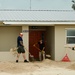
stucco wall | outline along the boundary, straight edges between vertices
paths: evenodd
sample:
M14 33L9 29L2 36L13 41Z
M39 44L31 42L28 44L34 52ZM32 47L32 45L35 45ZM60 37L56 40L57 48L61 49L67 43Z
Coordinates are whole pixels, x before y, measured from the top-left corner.
M14 61L15 63L16 57L17 56L12 55L10 52L10 48L12 48L17 46L17 38L20 32L23 32L24 36L23 37L23 41L25 42L23 42L27 50L26 51L26 56L27 60L29 60L28 56L29 58L28 54L29 56L28 52L29 48L28 50L29 46L29 40L28 42L29 38L28 26L0 26L0 61ZM20 61L24 61L23 56L22 58L22 53L19 59Z
M29 62L29 26L22 26L23 37L23 41L25 48L25 52L26 58Z
M75 52L73 50L66 48L65 47L65 39L66 35L65 28L75 28L74 24L73 26L71 25L58 25L56 26L55 27L55 60L57 61L61 61L66 54L67 53L70 60L73 61L75 60Z
M16 41L17 39L17 37L22 30L22 27L20 26L4 26L6 27L2 26L0 28L0 51L9 51L10 49L10 48L18 46L17 45Z
M16 56L13 56L10 52L10 48L12 48L17 46L17 42L15 41L17 41L17 37L22 30L22 26L0 26L0 61L15 61L16 60Z
M54 60L55 58L55 46L54 48L55 44L55 41L54 36L55 32L54 31L55 29L54 28L56 27L52 26L48 26L46 30L46 41L47 39L46 45L47 43L46 51L47 49L46 53L51 55L51 59Z

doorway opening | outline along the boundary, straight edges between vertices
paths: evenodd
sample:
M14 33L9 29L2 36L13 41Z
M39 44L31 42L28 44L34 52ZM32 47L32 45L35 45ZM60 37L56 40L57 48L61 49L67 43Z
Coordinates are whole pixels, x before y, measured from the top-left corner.
M39 43L38 42L41 38L45 43L45 53L51 56L53 54L54 54L54 42L53 44L54 40L54 27L52 26L30 26L29 29L29 52L33 55L36 60L40 59L39 58L39 50L33 46L35 43ZM38 47L39 49L38 45L36 45ZM52 52L52 50L53 50L53 51ZM54 56L55 55L53 55L53 56Z

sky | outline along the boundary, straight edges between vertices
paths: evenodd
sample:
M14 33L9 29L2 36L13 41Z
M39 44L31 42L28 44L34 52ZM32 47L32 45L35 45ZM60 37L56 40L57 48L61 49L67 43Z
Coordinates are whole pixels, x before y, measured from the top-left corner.
M0 0L0 9L19 9L32 10L73 10L72 7L72 3L73 5L72 0Z

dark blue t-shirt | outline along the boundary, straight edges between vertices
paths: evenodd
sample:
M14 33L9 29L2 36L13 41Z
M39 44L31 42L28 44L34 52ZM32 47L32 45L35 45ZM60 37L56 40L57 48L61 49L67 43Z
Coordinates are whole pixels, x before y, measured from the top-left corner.
M17 41L17 47L22 46L20 43L20 40L23 44L23 40L22 37L18 36Z
M43 47L45 47L45 44L43 43L38 42L40 50L43 50Z

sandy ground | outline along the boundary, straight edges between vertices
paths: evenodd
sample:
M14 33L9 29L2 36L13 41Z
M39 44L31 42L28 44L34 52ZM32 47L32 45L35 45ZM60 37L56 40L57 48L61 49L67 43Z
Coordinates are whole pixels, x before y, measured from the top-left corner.
M42 62L38 61L33 62L25 63L22 61L18 63L12 62L0 62L0 75L75 75L75 62L59 62L53 61L49 59L47 59L43 61Z

